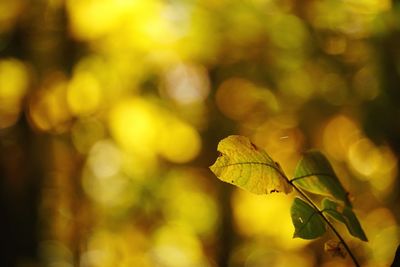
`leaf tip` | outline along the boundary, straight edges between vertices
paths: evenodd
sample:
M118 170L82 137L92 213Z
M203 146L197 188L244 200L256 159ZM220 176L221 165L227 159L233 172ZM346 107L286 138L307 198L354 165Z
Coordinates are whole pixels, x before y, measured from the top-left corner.
M214 173L215 163L211 165L207 168L210 170L210 171Z
M361 240L365 242L369 242L369 241L366 235L364 233L360 238Z

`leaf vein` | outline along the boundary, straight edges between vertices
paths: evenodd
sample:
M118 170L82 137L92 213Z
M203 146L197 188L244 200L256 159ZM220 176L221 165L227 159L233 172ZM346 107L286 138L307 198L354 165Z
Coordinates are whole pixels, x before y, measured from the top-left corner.
M326 176L332 178L334 178L334 176L330 174L326 173L312 173L308 174L296 177L290 180L291 183L298 180L306 178L313 176Z
M278 172L282 177L283 175L279 169L274 165L266 163L260 162L235 162L237 163L232 163L224 165L218 166L216 167L219 168L224 168L237 165L245 165L249 164L250 165L252 164L257 165L261 165L269 167L273 169Z
M315 210L314 211L307 219L298 230L299 231L295 231L295 235L301 233L311 221L311 219L315 216L313 215L319 214L319 212Z

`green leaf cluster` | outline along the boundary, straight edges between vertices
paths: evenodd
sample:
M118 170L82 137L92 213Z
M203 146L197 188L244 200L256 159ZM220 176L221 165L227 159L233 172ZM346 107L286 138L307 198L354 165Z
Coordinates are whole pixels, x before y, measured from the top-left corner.
M303 224L295 224L299 210L304 210L304 205L308 205L311 210L311 215L303 212L303 216L314 216L314 213L327 214L329 218L344 224L351 235L367 242L367 238L353 210L349 199L348 194L340 182L327 158L319 151L313 150L305 153L299 162L295 171L295 177L290 181L296 186L310 193L326 196L321 202L322 209L317 210L304 201L302 205L298 204L301 202L295 200L291 209L292 220L295 226L295 232L294 236L309 239L315 238L315 232L320 233L320 236L325 233L320 231L321 227L326 228L326 222L321 219L318 225L314 224L304 228Z

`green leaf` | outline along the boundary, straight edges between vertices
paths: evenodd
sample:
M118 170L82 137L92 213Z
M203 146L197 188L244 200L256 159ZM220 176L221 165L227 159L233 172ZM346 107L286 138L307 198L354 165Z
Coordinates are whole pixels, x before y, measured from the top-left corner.
M218 145L218 150L221 154L210 168L213 173L221 180L235 185L256 194L266 194L274 192L282 192L287 193L291 192L292 188L284 175L282 170L278 164L274 162L266 152L256 147L247 137L235 135L232 135L220 141Z
M341 206L340 204L326 198L322 201L323 211L332 218L346 225L347 228L350 234L364 241L368 241L368 240L355 214L351 208L347 206Z
M295 176L292 180L294 184L303 189L312 193L333 197L338 200L343 201L346 205L351 206L350 202L348 198L348 194L339 181L331 165L325 156L318 151L313 150L305 153L297 166L295 172Z
M315 209L300 198L295 198L291 208L291 216L293 224L295 228L295 232L293 237L299 237L305 239L313 239L317 238L321 236L325 233L326 229L326 224L318 213Z

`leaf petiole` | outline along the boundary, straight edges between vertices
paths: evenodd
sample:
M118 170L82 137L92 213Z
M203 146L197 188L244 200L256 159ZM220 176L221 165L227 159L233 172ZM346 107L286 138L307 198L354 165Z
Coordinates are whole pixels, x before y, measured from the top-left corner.
M294 179L290 180L284 175L283 174L284 177L287 181L302 198L316 211L326 223L331 230L332 230L344 247L349 254L352 260L356 267L360 267L360 265L349 247L343 238L340 234L328 219L323 213L323 210L320 210L312 200L303 192L295 185L293 184L293 180Z

